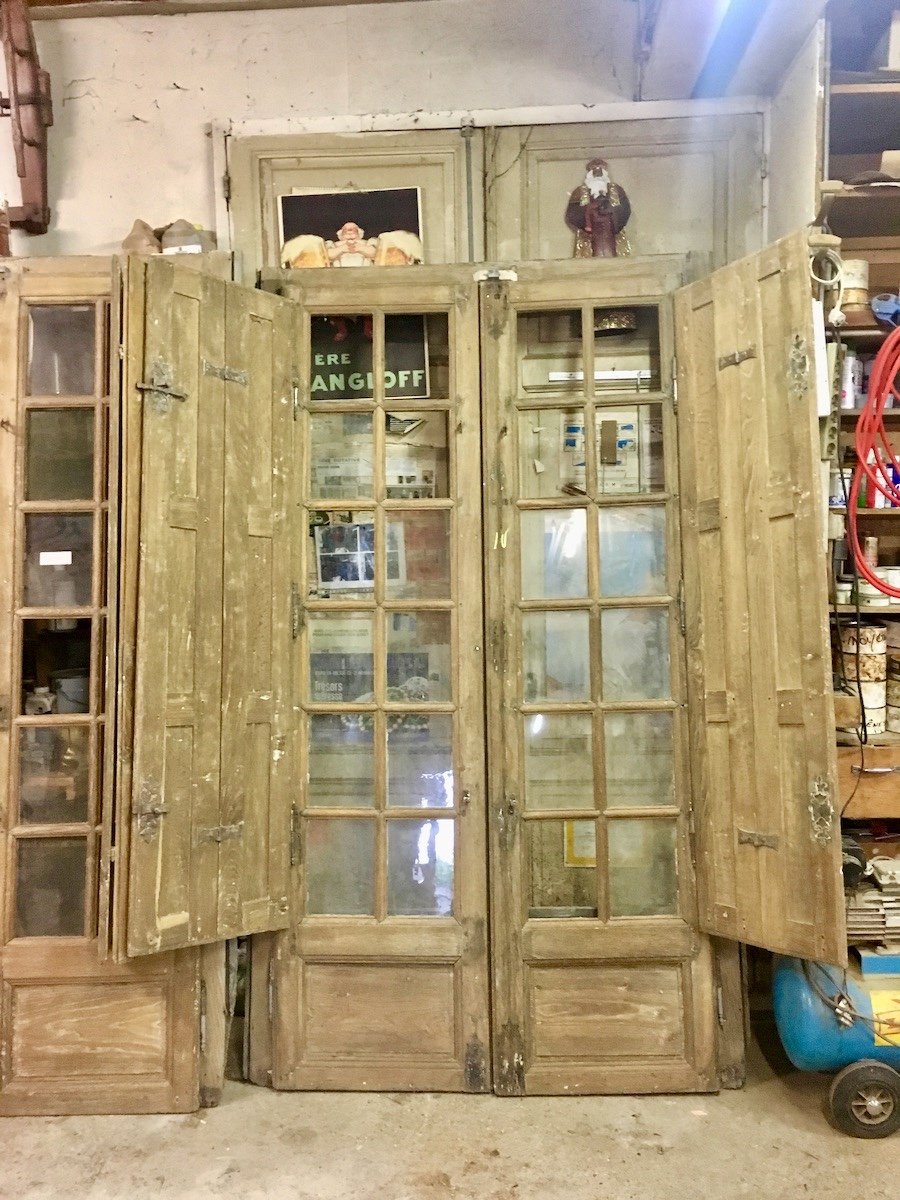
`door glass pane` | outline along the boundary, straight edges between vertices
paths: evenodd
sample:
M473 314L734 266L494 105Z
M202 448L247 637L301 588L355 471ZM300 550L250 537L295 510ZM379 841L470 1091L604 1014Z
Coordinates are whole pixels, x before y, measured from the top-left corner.
M72 306L52 305L30 307L28 391L32 395L93 395L95 391L95 309L93 305L80 305Z
M372 356L373 322L371 314L347 314L315 315L310 318L312 367L309 393L311 401L364 400L373 397ZM292 258L296 266L329 265L326 261L314 264L309 262L297 263L299 253ZM324 243L318 238L321 255L325 254Z
M23 824L84 822L88 820L89 772L89 729L84 726L65 728L46 728L28 726L19 730L19 819Z
M596 413L596 439L598 492L603 495L620 494L635 494L664 491L665 485L662 406L657 403L611 408L597 408Z
M374 867L375 821L363 819L322 818L306 821L306 911L310 914L353 915L374 915Z
M669 666L668 613L666 609L645 607L628 609L608 609L601 614L602 645L603 649L602 674L603 698L606 702L648 699L664 699L670 697Z
M388 599L412 598L421 599L445 599L450 597L450 512L445 510L410 509L388 512L386 523L386 567L385 594Z
M519 314L517 327L519 376L519 391L522 396L555 393L570 393L579 394L583 392L583 360L581 311L574 309Z
M604 717L606 773L606 803L608 808L671 805L675 803L674 788L674 722L672 712L645 712L623 713L608 712Z
M664 507L624 506L599 509L600 565L600 589L603 596L644 596L666 594L666 512Z
M589 620L587 612L530 612L522 614L523 658L523 695L526 702L585 700L590 698L590 659Z
M452 807L454 803L453 745L453 720L451 715L388 713L387 718L388 726L387 753L388 759L388 805L420 808Z
M425 319L428 359L428 396L433 399L448 399L450 395L450 347L448 314L444 312L426 314Z
M431 819L424 821L394 820L388 821L388 915L442 916L451 914L453 901L454 847L455 823L454 819Z
M87 843L85 838L17 839L16 841L16 904L15 937L61 936L84 936L85 896L87 864L86 851Z
M309 757L307 803L310 807L371 807L375 800L372 726L375 718L370 714L349 714L345 715L314 715L309 718Z
M309 418L310 472L308 483L309 495L321 499L349 499L373 495L373 417L367 413L312 413Z
M596 308L594 312L594 356L595 388L597 393L610 392L659 390L660 384L659 324L657 307L624 306Z
M583 408L566 409L551 409L534 410L519 414L519 487L521 497L530 499L586 494L586 470Z
M532 809L594 808L593 754L592 749L592 719L590 714L530 714L524 717L525 804Z
M677 882L674 822L660 819L623 819L608 821L610 915L614 917L631 916L672 915L677 914Z
M23 622L22 676L23 683L22 710L29 715L43 715L51 712L68 713L85 713L89 711L91 621L87 619L60 618L52 620L27 620Z
M423 611L407 613L388 612L386 616L387 668L388 700L405 703L429 701L450 701L452 696L451 653L451 617L448 612Z
M385 475L386 495L388 499L407 500L448 498L449 492L448 414L444 412L393 412L385 413Z
M25 515L26 551L24 604L33 607L68 608L91 605L92 539L92 514L42 514L30 513Z
M313 613L308 616L309 645L308 690L312 703L364 703L373 701L373 680L372 615L359 613Z
M369 600L373 594L376 565L374 515L370 512L361 511L344 514L318 514L313 528L315 579L310 581L312 592L324 598L334 595L340 598L347 598L357 594Z
M597 917L595 822L590 820L542 820L525 822L526 848L528 868L528 887L529 917Z
M94 412L92 408L51 410L45 409L28 410L26 427L26 467L25 500L91 500L93 496L94 450Z
M587 594L586 511L580 508L548 511L526 511L521 513L521 566L522 596L526 599L549 598L582 598Z

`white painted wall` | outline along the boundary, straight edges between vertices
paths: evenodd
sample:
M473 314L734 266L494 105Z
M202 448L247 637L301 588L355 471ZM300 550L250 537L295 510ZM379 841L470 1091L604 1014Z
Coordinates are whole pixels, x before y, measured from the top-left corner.
M41 21L34 25L40 56L52 79L56 123L50 133L50 202L54 220L49 234L38 238L14 237L17 254L103 253L115 250L137 216L157 226L179 217L214 226L214 185L209 122L380 113L592 104L631 99L634 85L633 54L637 5L627 0L420 0L416 2L307 9ZM8 135L0 127L0 190L11 177Z

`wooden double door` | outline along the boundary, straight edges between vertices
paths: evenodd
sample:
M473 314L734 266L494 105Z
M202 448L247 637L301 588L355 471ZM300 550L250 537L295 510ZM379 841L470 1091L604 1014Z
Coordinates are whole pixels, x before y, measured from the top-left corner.
M470 267L279 273L255 293L163 260L127 264L111 329L121 339L107 442L114 488L89 493L109 524L107 568L96 567L89 613L12 607L13 622L95 619L106 636L91 672L95 751L84 930L78 945L11 915L28 904L22 843L38 836L86 835L80 826L33 829L22 813L15 754L9 756L4 942L4 1062L21 1062L40 1037L21 1002L76 974L85 1013L113 981L158 977L156 1099L141 1094L143 1064L118 1051L125 1107L167 1106L175 1063L187 1063L181 1107L196 1084L195 947L251 935L250 1077L282 1089L493 1090L502 1095L711 1090L739 1054L735 937L789 953L841 961L841 919L826 631L801 619L801 598L821 600L815 353L803 236L684 288L680 259L533 264L502 272ZM73 723L16 709L14 735ZM57 1020L67 1111L77 1107L79 1076L66 1077L65 1019ZM41 1081L25 1084L33 1111L41 1106ZM78 1070L90 1073L91 1035L85 1038ZM14 1112L15 1067L2 1086Z

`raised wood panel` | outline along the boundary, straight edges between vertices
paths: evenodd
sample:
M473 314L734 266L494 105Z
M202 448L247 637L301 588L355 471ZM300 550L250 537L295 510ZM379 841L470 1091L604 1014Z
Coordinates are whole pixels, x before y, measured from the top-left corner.
M488 258L505 262L573 258L574 236L563 220L567 197L583 180L586 161L599 155L609 160L612 179L624 188L632 204L632 216L625 230L635 256L694 253L715 267L757 248L762 242L762 118L750 114L493 129L487 135L486 229Z
M535 1059L684 1057L686 1046L684 999L681 966L656 964L645 966L617 964L600 966L542 965L529 968L527 975L531 1053Z
M847 961L840 873L833 714L815 394L816 342L807 269L808 241L802 232L715 273L708 285L692 285L676 295L687 626L701 923L704 929L784 953L839 963ZM720 518L714 525L702 517L715 504Z
M459 1051L455 1040L458 971L454 964L390 963L304 963L301 997L306 1052L310 1059L345 1059L360 1055L372 1060L405 1059L420 1065L430 1059L451 1063Z
M11 988L11 1075L12 1079L120 1075L164 1075L166 1064L166 1029L167 1001L165 981L133 984L119 983L103 987L93 983L20 985Z

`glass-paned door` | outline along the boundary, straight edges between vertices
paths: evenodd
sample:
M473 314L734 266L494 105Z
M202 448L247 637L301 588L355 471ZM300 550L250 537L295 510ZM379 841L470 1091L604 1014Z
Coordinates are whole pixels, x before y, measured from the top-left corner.
M0 1115L186 1110L197 1104L195 958L164 955L136 966L100 960L106 948L104 906L106 882L99 867L101 840L110 818L116 692L107 690L107 667L116 608L116 575L109 552L116 539L119 396L110 394L109 345L112 260L11 261L0 302L0 718L0 985Z
M286 1088L407 1088L481 1091L488 1086L480 470L477 289L470 272L416 268L373 273L300 271L285 275L281 291L298 300L298 484L294 539L296 602L295 694L300 713L292 841L295 884L291 933L275 940L274 1084Z
M675 264L664 259L658 269L624 261L592 265L588 282L581 264L520 268L518 282L485 284L483 299L483 398L486 467L487 597L491 651L488 674L493 1003L495 1088L502 1094L698 1090L714 1087L709 946L696 935L693 873L688 840L687 732L683 651L670 303L666 295L677 278Z

